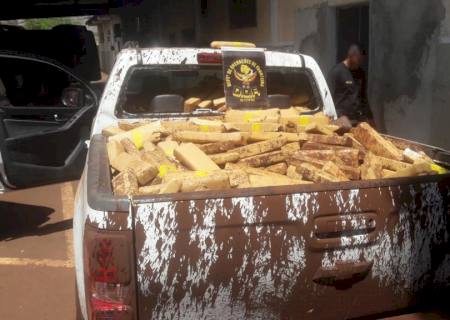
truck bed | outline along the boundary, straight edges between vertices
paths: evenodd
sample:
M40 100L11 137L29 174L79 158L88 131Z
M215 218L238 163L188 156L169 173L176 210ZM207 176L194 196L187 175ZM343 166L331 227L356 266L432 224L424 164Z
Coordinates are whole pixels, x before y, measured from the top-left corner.
M88 164L88 202L92 209L111 212L103 228L118 224L117 212L130 212L127 218L134 233L134 245L136 265L138 310L140 318L170 319L185 318L205 319L210 318L319 319L353 318L405 308L420 303L438 290L448 288L450 284L450 226L449 206L450 174L404 178L276 187L185 193L147 197L114 197L111 190L109 169L104 138L96 135L91 141ZM421 145L422 149L438 163L448 166L450 155L444 150ZM96 221L87 221L95 226Z

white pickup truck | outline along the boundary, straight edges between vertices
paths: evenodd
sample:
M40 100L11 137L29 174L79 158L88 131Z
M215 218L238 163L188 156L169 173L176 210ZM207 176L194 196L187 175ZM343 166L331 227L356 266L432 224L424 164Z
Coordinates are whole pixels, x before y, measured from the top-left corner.
M448 174L418 177L263 188L256 188L149 196L126 197L112 195L105 139L101 134L103 128L117 124L118 120L193 116L183 112L183 100L192 96L211 99L223 96L221 51L213 49L155 49L128 49L121 52L108 80L92 129L88 159L76 194L74 220L74 236L76 271L80 317L86 319L326 319L361 317L399 310L422 303L438 291L448 289L450 281L450 254L448 250L450 235L448 210L450 186ZM265 51L269 103L271 107L305 106L335 118L335 108L322 72L313 58L299 54ZM443 166L448 166L450 155L444 150L408 142L415 145ZM195 110L195 116L218 114L211 110Z

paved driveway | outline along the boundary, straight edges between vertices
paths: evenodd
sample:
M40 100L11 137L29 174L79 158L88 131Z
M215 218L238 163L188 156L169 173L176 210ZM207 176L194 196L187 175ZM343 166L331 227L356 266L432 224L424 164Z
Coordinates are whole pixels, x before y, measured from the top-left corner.
M73 200L76 189L77 181L12 192L0 196L0 319L14 320L19 319L75 319L75 279L73 263L72 238L72 228Z

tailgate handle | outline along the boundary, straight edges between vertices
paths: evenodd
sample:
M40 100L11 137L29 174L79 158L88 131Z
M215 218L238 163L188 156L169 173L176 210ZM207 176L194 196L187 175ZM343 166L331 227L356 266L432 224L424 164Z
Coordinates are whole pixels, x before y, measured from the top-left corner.
M345 215L326 217L320 217L315 220L315 233L317 237L322 238L332 238L354 232L359 231L367 233L375 229L376 225L376 214L372 213L359 213L361 214Z
M366 212L364 213L353 213L328 216L320 216L314 219L314 231L309 242L311 248L315 250L326 250L351 246L355 246L368 245L376 241L381 224L379 215L374 212Z
M338 261L334 266L320 267L318 269L314 275L313 280L315 282L322 285L333 286L341 288L346 288L350 287L355 283L360 281L364 279L372 268L373 262L361 261L354 261L348 262Z

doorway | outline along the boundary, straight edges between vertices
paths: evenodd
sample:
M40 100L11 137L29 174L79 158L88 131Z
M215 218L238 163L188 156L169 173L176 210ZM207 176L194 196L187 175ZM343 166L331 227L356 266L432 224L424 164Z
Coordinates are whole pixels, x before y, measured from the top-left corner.
M368 68L369 36L369 3L359 5L338 7L336 8L337 38L337 62L342 61L345 57L349 46L353 43L358 43L361 47L366 58L362 67L367 74Z

